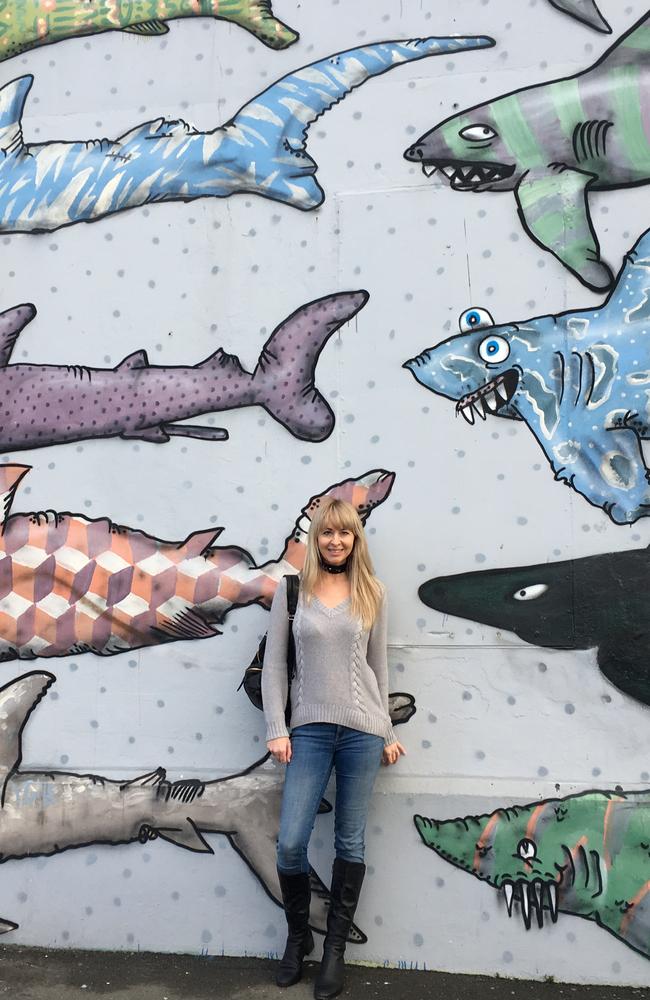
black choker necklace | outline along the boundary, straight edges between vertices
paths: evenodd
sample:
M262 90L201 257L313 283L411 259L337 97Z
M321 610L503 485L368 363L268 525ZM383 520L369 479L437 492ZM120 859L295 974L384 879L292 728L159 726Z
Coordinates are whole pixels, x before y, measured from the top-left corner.
M340 565L332 565L326 562L321 557L320 564L322 569L331 574L341 574L346 572L347 568L347 561Z

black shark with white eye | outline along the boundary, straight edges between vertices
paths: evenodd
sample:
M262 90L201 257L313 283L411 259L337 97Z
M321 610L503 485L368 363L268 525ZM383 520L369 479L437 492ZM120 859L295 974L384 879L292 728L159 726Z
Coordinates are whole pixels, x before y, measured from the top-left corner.
M557 649L582 650L595 649L598 668L619 690L650 706L650 547L564 561L441 576L424 582L417 593L424 604L440 612L512 632L532 645Z

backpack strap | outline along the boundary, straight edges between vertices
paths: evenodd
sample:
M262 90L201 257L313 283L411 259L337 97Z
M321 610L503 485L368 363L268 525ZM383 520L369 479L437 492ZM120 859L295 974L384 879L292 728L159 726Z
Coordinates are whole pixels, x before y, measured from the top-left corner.
M295 616L297 605L299 590L299 578L297 574L287 574L284 578L286 582L287 598L287 609L289 622L292 623Z

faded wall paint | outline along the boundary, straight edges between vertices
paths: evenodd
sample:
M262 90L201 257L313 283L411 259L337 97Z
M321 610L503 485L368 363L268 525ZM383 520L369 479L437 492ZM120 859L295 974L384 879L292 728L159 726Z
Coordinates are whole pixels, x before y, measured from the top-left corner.
M123 135L136 123L165 119L179 143L181 121L192 121L200 139L282 78L340 52L388 39L444 38L451 33L495 39L496 46L396 64L310 125L308 167L317 162L326 200L309 170L302 178L310 212L252 193L121 209L106 196L98 223L2 237L2 310L33 302L39 317L2 341L3 378L9 387L18 367L33 367L23 414L4 413L2 432L19 429L0 462L33 467L12 504L10 522L27 533L15 594L27 605L59 606L38 589L35 561L66 523L50 513L12 521L23 511L77 511L79 522L129 526L159 552L163 539L203 539L198 552L240 553L249 571L277 565L292 525L316 492L379 469L396 475L366 527L379 575L389 584L391 689L414 695L417 712L399 731L409 756L379 778L367 831L369 873L357 916L351 960L581 982L648 983L650 967L640 948L586 920L546 919L536 933L507 916L508 898L424 847L412 816L449 820L603 791L628 804L650 786L647 749L648 705L616 688L599 670L610 635L540 648L523 635L463 604L456 618L418 588L442 577L616 556L618 580L628 551L643 552L650 542L648 518L625 526L556 481L528 426L492 416L468 426L441 396L418 387L401 365L426 347L451 338L468 306L484 307L501 323L599 308L604 301L523 233L513 195L451 191L402 156L433 124L499 95L577 74L594 64L648 9L642 1L597 4L613 33L606 35L595 4L466 0L302 4L276 0L273 11L300 39L276 52L236 25L204 17L169 20L167 34L107 33L58 42L1 63L0 86L34 77L22 122L9 101L0 138L11 155L26 145ZM243 776L263 755L263 721L237 686L266 626L266 610L233 592L218 637L189 631L106 658L80 647L70 655L0 663L0 687L30 672L47 693L24 726L12 714L11 745L0 745L0 779L12 802L0 825L26 821L23 807L55 802L62 786L83 787L83 775L99 776L96 829L77 849L51 856L45 844L1 865L0 917L17 926L4 943L239 954L275 954L283 946L283 915L272 898L272 807L259 788L278 790L278 769L270 762ZM166 392L177 397L198 361L215 357L218 347L243 382L209 411L203 398L190 409L204 435L158 398L136 440L118 423L101 423L123 438L87 433L25 450L32 415L47 416L38 388L71 386L72 409L96 375L98 399L127 359L126 382L144 368L164 371ZM369 301L345 300L355 319L310 347L302 365L317 363L310 403L319 407L316 423L301 424L247 387L276 326L303 305L355 289L367 289ZM650 224L645 186L589 194L590 222L614 269ZM109 842L110 810L102 817L102 789L124 794L136 791L135 823ZM253 796L231 830L232 810L214 822L201 813L216 788L241 788ZM332 817L324 812L317 820L311 862L325 884L331 861ZM117 550L103 581L118 605L131 563ZM624 906L645 869L625 858ZM621 620L631 623L641 603L637 575ZM599 829L595 805L588 821L572 820L577 840ZM289 158L304 153L301 130L291 122ZM323 927L323 896L315 894L313 925ZM274 579L260 581L260 605L269 599ZM74 560L85 544L76 536L67 555ZM644 658L642 640L635 645L631 669ZM626 365L648 366L627 347ZM175 814L179 801L187 806L187 826ZM602 579L593 600L608 600ZM66 599L84 582L70 578ZM525 906L521 886L511 905ZM529 845L519 859L533 866Z

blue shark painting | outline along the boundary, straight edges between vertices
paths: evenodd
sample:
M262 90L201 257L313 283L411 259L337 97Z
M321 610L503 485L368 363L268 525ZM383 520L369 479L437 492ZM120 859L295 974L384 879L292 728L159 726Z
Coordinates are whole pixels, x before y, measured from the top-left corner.
M495 41L485 37L445 37L379 43L352 49L315 62L283 77L246 105L224 125L203 133L183 121L160 118L139 125L115 139L25 144L21 125L25 102L34 79L30 74L11 81L0 92L0 232L48 232L79 222L90 222L114 213L153 202L186 201L208 196L224 198L236 193L256 194L306 211L318 207L326 196L314 177L318 166L306 151L307 130L313 122L365 81L412 60L492 46Z
M650 439L650 229L626 257L611 294L602 306L588 310L578 310L495 326L487 310L471 308L460 317L460 332L403 365L429 390L457 402L456 411L473 425L476 416L485 421L487 414L525 421L543 449L556 479L578 492L593 505L603 509L615 524L630 524L650 514L650 482L640 442Z

